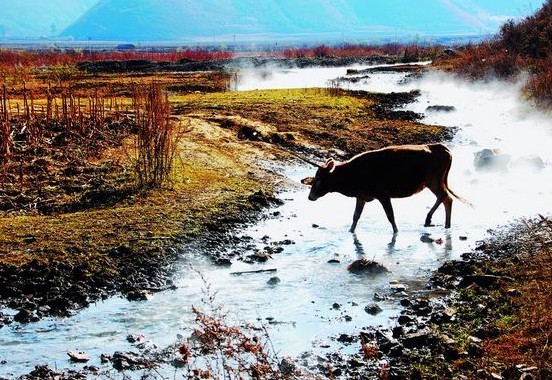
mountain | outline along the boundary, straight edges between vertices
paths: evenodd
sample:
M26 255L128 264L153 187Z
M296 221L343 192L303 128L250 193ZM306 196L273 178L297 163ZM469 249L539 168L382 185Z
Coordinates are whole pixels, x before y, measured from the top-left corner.
M56 36L89 10L98 0L0 0L0 38L27 38L40 37L44 36L49 37Z
M361 38L368 39L398 36L422 37L426 35L477 35L497 32L501 24L508 19L527 15L542 5L542 0L366 0L162 0L100 0L61 33L61 37L72 37L78 40L137 41L228 41L232 39L243 41L264 39L305 38ZM77 4L84 4L86 0L77 0Z

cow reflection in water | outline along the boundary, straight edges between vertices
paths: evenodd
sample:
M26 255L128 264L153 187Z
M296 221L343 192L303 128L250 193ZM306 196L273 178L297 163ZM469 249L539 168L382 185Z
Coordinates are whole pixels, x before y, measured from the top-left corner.
M447 180L452 161L452 156L448 148L442 144L430 144L426 145L412 145L392 146L362 153L344 162L337 162L330 158L324 165L317 165L318 169L311 185L311 190L308 197L310 201L314 201L330 192L337 192L349 197L356 197L356 205L350 230L354 232L366 202L376 199L381 203L394 232L398 232L391 202L391 198L402 198L411 196L426 188L430 189L436 196L436 202L427 214L425 221L425 226L431 226L431 219L438 206L443 203L445 210L445 228L450 228L451 222L452 196L466 202L448 187Z

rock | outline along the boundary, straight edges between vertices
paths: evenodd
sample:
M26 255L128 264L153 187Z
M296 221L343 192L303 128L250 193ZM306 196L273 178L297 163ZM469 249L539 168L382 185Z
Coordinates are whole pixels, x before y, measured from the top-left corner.
M480 369L475 372L476 378L483 379L489 379L490 377L490 373L487 371L483 369Z
M398 358L402 356L404 352L404 348L401 344L397 344L397 345L392 346L387 354L389 357L394 358Z
M511 163L511 168L524 168L538 170L545 168L546 164L542 159L542 158L536 155L527 155L518 158Z
M335 253L333 258L329 260L328 259L328 263L336 264L341 262L339 258L339 254Z
M393 292L397 293L404 292L408 287L407 285L398 283L392 283L391 285L390 283L390 288Z
M376 293L374 293L373 298L374 301L383 301L387 299L387 297L383 295Z
M417 320L415 318L409 315L400 315L398 318L398 323L401 325L405 325L409 323L413 323Z
M130 343L142 343L144 340L144 335L142 334L136 334L138 335L132 334L128 334L126 340Z
M279 369L284 376L289 376L293 375L296 371L297 367L295 363L292 359L288 357L284 357L279 364Z
M127 300L132 301L146 301L148 300L152 297L153 293L149 291L144 289L140 289L138 290L134 290L126 293L126 296Z
M341 343L350 344L354 342L355 340L354 336L347 334L340 334L338 338L336 340Z
M465 275L458 286L464 288L474 284L484 288L492 287L498 283L498 281L513 281L513 279L509 277L505 276L487 275Z
M115 352L111 358L112 363L114 368L120 371L129 370L135 370L147 368L152 364L151 362L137 354L132 352L125 352L127 353L119 352Z
M347 268L351 273L360 274L366 273L369 274L375 274L386 273L389 271L384 266L374 261L363 258L356 260L350 264Z
M442 345L447 346L452 346L456 345L456 341L447 335L445 334L443 334L439 336L440 342L441 340Z
M281 281L279 277L275 276L276 277L271 277L267 282L268 285L274 286L280 283Z
M405 330L403 326L394 326L392 330L392 335L394 338L398 338L404 335L405 334Z
M40 318L37 314L36 311L27 309L22 309L13 317L14 321L21 323L26 323L35 322L41 319Z
M84 363L89 361L91 359L90 358L86 353L79 351L68 351L67 354L72 362Z
M427 233L423 233L419 240L425 243L433 243L435 240L429 236L431 234Z
M432 346L435 342L435 337L427 330L423 330L415 333L406 334L402 340L403 345L407 348L413 348L428 347Z
M90 372L90 373L95 375L99 375L100 371L100 368L96 366L90 365L89 366L85 366L82 368L86 371Z
M499 149L483 149L475 153L474 154L474 161L473 163L476 170L493 172L506 170L511 159L510 155L502 153Z
M218 266L231 266L232 264L231 260L229 258L225 257L217 257L213 259L214 264Z
M300 180L301 183L308 186L311 186L314 180L314 177L309 177L311 176L304 178Z
M383 311L380 306L376 303L371 303L364 307L365 312L371 315L376 315Z
M534 366L528 366L525 364L519 364L514 366L514 365L510 366L504 370L501 374L504 379L522 379L526 380L535 379L535 377L538 373L539 368ZM550 378L548 377L541 377L544 378Z
M442 105L431 105L433 106L428 106L425 111L428 112L451 112L456 111L456 108L454 106Z
M474 343L470 343L468 347L468 355L473 358L480 358L483 356L484 352L484 351L480 344Z

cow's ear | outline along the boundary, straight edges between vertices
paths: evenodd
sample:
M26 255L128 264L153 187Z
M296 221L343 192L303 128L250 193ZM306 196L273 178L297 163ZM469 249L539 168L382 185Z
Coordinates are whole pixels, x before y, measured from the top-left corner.
M326 165L326 169L331 173L334 171L335 167L335 162L332 157L327 161Z

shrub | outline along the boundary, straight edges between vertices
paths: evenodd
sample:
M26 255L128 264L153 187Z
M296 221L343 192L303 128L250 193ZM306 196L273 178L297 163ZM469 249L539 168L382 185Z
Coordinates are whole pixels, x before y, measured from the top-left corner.
M141 189L154 188L160 188L170 177L177 146L180 137L179 132L170 119L170 106L167 95L163 92L160 85L153 82L150 87L135 89L133 99L133 107L135 111L135 119L138 129L138 135L136 139L135 172L137 177L138 185Z

